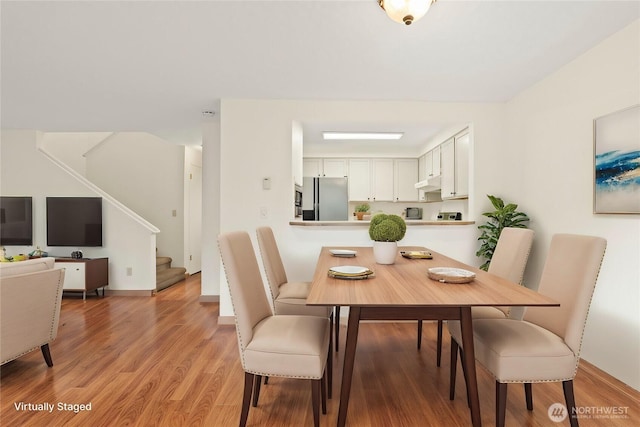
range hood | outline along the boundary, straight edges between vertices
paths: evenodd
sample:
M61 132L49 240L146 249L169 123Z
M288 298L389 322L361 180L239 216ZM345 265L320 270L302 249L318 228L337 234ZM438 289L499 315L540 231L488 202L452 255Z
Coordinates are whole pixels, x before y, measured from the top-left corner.
M426 192L437 191L441 189L441 177L442 176L439 175L430 177L426 180L421 181L415 184L415 189L422 190Z

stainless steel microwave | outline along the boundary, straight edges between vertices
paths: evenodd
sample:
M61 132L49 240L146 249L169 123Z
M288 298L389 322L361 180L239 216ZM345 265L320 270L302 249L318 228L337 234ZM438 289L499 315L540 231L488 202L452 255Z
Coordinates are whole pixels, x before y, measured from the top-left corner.
M422 208L414 207L409 207L405 209L405 219L410 220L417 220L422 219Z

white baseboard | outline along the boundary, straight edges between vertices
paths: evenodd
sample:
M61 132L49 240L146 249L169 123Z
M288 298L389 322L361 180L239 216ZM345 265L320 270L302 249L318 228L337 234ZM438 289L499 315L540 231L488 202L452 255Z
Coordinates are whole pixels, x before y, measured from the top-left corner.
M199 302L204 303L218 303L219 301L219 295L201 295L199 298Z
M221 325L235 325L235 317L233 316L219 316L218 319L218 324Z

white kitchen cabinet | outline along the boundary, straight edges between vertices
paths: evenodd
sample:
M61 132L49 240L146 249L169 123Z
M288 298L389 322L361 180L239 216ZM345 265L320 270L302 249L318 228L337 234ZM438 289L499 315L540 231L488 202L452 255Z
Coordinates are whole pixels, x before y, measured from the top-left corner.
M345 159L332 159L323 159L322 166L323 170L322 171L324 177L343 177L348 176L348 161Z
M322 176L322 159L316 158L304 158L303 161L303 177L318 177Z
M469 133L465 132L458 135L444 142L441 146L441 193L442 199L455 199L468 197L468 190L469 186L468 181L469 175L468 171L469 165L469 146L470 142Z
M422 181L427 179L427 168L426 164L427 160L427 154L423 154L418 160L418 181Z
M394 197L394 159L349 159L349 200L354 201L393 201Z
M348 164L349 172L348 176L349 196L350 201L371 201L371 171L369 159L349 159Z
M394 159L371 159L372 169L371 201L394 201Z
M348 163L347 159L338 159L328 158L324 159L320 158L305 158L303 161L303 177L341 177L348 176Z
M439 176L441 173L441 146L439 145L432 150L431 151L432 155L431 157L432 163L432 169L431 167L432 176Z
M425 160L424 159L425 165L425 178L423 179L427 179L433 176L433 151L430 151L424 154Z
M415 184L418 180L418 159L396 159L394 162L394 201L418 201L418 190L415 189Z
M432 177L440 175L441 151L441 146L439 145L433 149L426 153L425 154L424 165L425 177L420 179L428 179Z

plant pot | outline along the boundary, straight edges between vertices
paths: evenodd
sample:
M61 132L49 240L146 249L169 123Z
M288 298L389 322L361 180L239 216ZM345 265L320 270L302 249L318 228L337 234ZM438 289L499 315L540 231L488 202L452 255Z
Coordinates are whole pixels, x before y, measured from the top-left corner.
M373 248L374 258L376 263L385 265L394 264L398 252L397 247L397 242L383 242L373 241Z
M366 213L368 212L355 212L357 219L358 220L363 220L364 215L368 214Z

